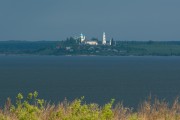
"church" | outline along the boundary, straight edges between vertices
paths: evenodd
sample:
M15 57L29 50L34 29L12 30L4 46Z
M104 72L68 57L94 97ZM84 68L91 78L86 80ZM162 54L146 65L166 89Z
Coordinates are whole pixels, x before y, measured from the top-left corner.
M87 40L85 36L81 33L80 36L80 42L84 44L93 45L98 45L98 41L91 40ZM105 31L103 34L102 45L107 45L106 36ZM110 42L111 44L111 41Z

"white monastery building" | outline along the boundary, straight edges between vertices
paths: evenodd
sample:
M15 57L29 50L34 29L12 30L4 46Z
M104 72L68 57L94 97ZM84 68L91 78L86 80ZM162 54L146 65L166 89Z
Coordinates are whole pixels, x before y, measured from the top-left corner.
M98 45L98 41L90 40L86 40L86 38L81 32L80 37L80 42L83 44L94 45ZM105 32L103 32L103 34L102 45L107 45L106 36ZM110 44L111 44L111 43L110 42Z
M98 42L96 41L86 41L85 44L94 45L98 45Z

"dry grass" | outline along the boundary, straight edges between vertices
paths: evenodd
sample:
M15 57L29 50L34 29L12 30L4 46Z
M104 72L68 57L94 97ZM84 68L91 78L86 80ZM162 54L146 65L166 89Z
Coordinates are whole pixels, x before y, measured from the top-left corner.
M69 102L65 100L57 105L46 103L41 99L37 99L37 92L33 92L35 93L30 93L30 97L28 99L24 99L21 95L22 94L18 94L15 106L11 104L11 100L8 98L4 108L0 109L0 120L180 120L180 104L178 98L175 100L173 104L169 104L163 100L159 100L157 99L151 100L150 96L149 99L143 102L140 106L137 111L133 111L133 109L128 108L124 107L121 103L115 105L115 107L112 107L114 100L108 103L103 106L99 106L98 104L86 104L83 102L83 98L74 100L75 101Z
M152 104L152 102L150 98L149 100L144 102L141 106L138 111L138 118L141 120L180 120L180 104L178 98L177 98L172 105L171 105L164 101L166 100L161 100L161 101L157 99L156 98Z

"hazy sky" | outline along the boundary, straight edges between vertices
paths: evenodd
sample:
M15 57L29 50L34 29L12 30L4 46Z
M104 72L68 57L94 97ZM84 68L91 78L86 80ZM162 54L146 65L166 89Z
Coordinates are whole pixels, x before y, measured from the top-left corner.
M92 37L97 37L100 39L102 36L102 32L106 32L108 38L114 37L117 40L180 40L180 0L0 0L0 40L61 40L66 38L66 37L78 35L82 32L90 39Z

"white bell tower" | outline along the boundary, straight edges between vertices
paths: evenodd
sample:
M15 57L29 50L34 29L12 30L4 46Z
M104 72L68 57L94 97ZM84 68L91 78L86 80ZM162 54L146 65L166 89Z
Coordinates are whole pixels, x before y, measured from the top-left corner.
M106 35L104 31L103 33L103 37L102 44L105 45L106 45Z
M80 39L81 43L85 41L85 37L81 32L80 37Z

